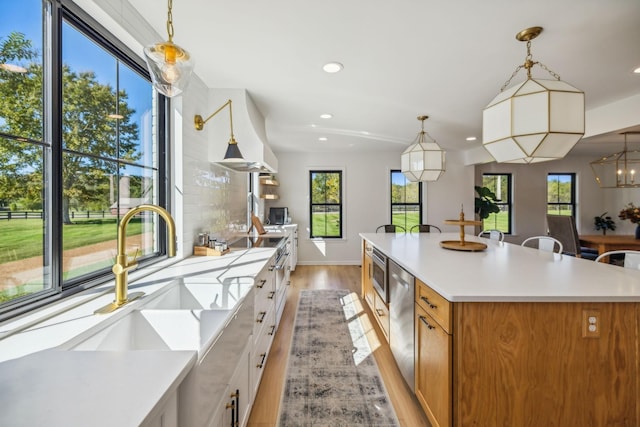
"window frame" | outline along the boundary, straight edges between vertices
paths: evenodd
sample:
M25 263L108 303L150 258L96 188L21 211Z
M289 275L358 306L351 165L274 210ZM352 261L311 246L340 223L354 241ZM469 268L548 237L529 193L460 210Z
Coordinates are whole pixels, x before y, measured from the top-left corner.
M576 198L576 172L547 172L547 215L549 212L549 208L552 206L556 206L567 205L571 206L571 215L575 220L577 207ZM566 176L570 177L570 181L571 185L570 194L571 199L570 203L560 202L549 202L549 178L553 176ZM552 213L555 215L562 215L561 210L557 208L557 212Z
M319 169L309 169L309 232L309 239L342 239L344 235L344 171L341 169L321 168ZM313 175L318 173L331 174L338 174L339 178L339 185L340 203L313 203ZM314 206L338 206L339 224L339 232L337 236L327 235L314 235L313 228L313 211Z
M63 47L62 30L65 25L69 25L109 54L114 60L127 67L148 82L156 98L152 104L156 122L154 140L157 180L154 184L157 204L170 211L170 178L168 174L170 158L169 99L158 93L151 84L151 79L144 60L113 35L76 4L68 0L44 0L42 4L42 41L43 87L42 96L43 132L41 141L27 141L43 148L43 180L48 183L43 191L42 210L45 218L43 226L43 267L49 271L43 275L50 277L45 282L47 287L24 296L15 298L0 304L0 321L19 315L92 287L113 280L111 271L97 270L76 279L65 280L63 276L63 238L62 175L64 154L69 151L63 148L62 117L64 112L62 86ZM140 267L158 262L167 257L167 230L158 216L157 221L157 251L139 260ZM122 166L130 163L116 155L119 178ZM16 135L2 135L14 139Z
M411 229L407 225L406 214L404 224L396 224L394 221L394 207L403 206L417 206L419 215L418 220L418 224L423 224L423 191L422 182L418 181L418 203L410 203L406 202L406 197L404 203L393 203L393 181L394 175L398 174L404 176L405 188L407 183L415 183L408 180L402 173L400 169L391 169L389 173L389 185L390 215L390 224L394 224L402 226L408 231ZM406 196L406 190L404 195Z
M508 199L506 202L500 201L495 202L499 207L506 206L508 210L507 225L508 223L507 230L500 230L505 234L510 236L513 232L513 177L512 173L487 172L482 174L482 186L486 186L484 182L484 177L501 177L503 176L507 178L507 193ZM497 229L494 227L486 227L485 222L489 218L482 220L483 223L481 228L484 230Z

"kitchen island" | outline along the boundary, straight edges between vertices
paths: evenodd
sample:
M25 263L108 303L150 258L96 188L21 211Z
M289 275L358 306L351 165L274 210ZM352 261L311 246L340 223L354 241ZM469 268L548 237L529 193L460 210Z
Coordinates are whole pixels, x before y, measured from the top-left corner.
M475 237L467 239L485 243L488 248L480 253L442 249L439 241L460 239L458 234L440 233L405 234L360 234L365 243L372 245L416 277L415 332L416 395L433 425L474 426L505 425L514 426L569 425L592 426L619 425L637 426L640 421L638 339L640 308L640 272L618 267ZM363 295L367 293L367 270L363 268ZM363 267L367 265L367 253L363 249Z

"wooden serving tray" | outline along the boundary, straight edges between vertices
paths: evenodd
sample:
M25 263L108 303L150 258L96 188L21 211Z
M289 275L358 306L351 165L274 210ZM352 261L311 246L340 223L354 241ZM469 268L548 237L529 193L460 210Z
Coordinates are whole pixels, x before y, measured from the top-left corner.
M227 248L227 249L221 252L212 248L201 246L195 246L194 244L194 247L193 254L197 256L220 256L225 254L229 252L231 250Z
M462 251L481 251L487 248L487 245L483 243L471 241L464 241L464 242L453 240L448 240L446 241L441 241L440 246L447 249Z

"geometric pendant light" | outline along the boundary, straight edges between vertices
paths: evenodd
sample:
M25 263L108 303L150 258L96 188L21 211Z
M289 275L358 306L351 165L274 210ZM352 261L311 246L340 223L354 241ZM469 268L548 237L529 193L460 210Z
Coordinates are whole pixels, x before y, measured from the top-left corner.
M168 14L167 23L168 41L154 44L144 48L144 54L146 63L152 79L153 85L157 91L168 97L172 97L181 94L188 84L194 66L194 62L190 54L185 50L172 42L174 32L172 20L172 0L168 0Z
M483 109L483 145L497 162L518 163L533 163L563 158L584 135L584 92L560 80L559 76L540 63L532 60L531 50L531 40L537 37L542 31L542 27L532 27L517 33L516 40L527 42L527 56L524 64L518 66L512 76L503 86L500 93ZM536 63L551 74L556 80L532 79L530 70ZM505 90L518 71L524 67L527 71L527 80Z
M401 156L401 171L410 182L422 181L436 181L442 174L445 170L445 152L424 130L424 122L429 116L418 116L417 119L421 121L421 131L419 132L415 142L404 151Z
M601 158L590 163L592 169L596 180L601 188L640 188L640 150L627 150L627 135L638 135L638 132L624 132L624 150Z

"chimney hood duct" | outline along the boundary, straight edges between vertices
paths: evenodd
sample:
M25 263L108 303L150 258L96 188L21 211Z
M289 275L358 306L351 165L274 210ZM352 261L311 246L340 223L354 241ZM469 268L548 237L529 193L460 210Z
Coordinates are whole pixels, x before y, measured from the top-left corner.
M207 110L213 110L231 99L233 108L233 132L243 159L224 159L229 139L229 124L220 122L228 119L225 115L213 118L207 125L203 132L208 132L207 139L209 143L209 157L210 161L228 169L241 172L267 172L276 173L278 164L277 159L267 143L264 118L245 89L210 89L210 95Z

